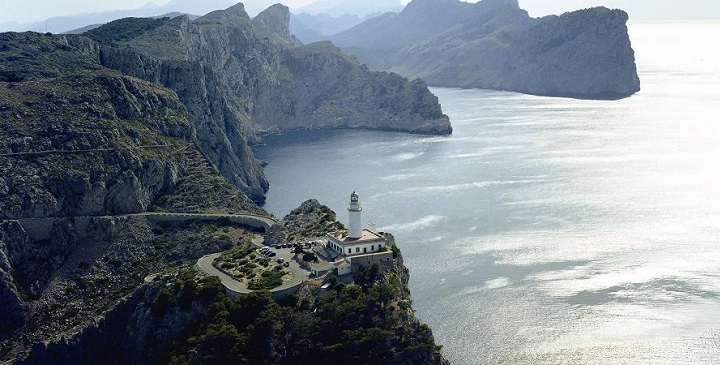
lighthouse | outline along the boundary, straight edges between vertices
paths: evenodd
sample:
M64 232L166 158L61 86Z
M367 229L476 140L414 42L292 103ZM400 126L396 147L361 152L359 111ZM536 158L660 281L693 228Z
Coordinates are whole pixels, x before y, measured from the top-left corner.
M350 204L348 208L349 220L349 228L348 237L353 239L357 239L361 238L363 234L362 225L361 214L362 210L362 206L359 200L358 194L354 190L351 195Z
M330 232L326 234L327 239L326 248L337 252L351 263L353 257L362 257L372 253L372 258L368 258L360 262L364 265L392 260L393 256L392 251L383 249L389 244L385 236L368 229L363 229L361 217L362 207L357 193L354 190L351 195L350 202L348 209L349 223L349 229ZM355 272L359 267L354 266L352 270Z

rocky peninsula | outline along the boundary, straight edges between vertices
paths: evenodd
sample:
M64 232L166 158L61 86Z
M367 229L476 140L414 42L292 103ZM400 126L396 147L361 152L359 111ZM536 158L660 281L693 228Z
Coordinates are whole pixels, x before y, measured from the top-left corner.
M484 0L473 4L454 0L412 0L402 12L386 14L366 21L350 29L329 37L336 44L373 68L392 71L409 78L421 78L432 86L479 88L513 91L531 94L589 99L618 99L632 95L641 89L627 27L628 15L623 11L599 7L539 18L531 18L526 11L520 8L517 0Z

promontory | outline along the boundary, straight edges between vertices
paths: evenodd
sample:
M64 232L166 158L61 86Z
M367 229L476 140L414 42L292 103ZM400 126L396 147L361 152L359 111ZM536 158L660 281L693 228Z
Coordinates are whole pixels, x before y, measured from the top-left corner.
M337 45L374 69L389 70L410 78L421 78L432 86L497 89L540 95L593 99L618 99L632 95L641 88L626 24L629 16L623 11L599 7L539 18L531 18L526 11L520 8L517 0L484 0L473 4L456 0L413 0L399 13L388 13L368 20L350 29L329 37Z

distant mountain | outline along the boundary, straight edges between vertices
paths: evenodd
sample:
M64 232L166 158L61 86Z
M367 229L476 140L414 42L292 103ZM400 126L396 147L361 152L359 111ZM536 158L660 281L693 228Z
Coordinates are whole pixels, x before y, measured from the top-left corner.
M347 14L340 16L331 16L325 13L316 15L305 13L291 14L290 27L290 32L303 42L308 43L327 39L330 35L338 33L351 28L365 20L367 18Z
M361 17L388 12L396 12L402 10L403 6L400 0L320 0L298 9L297 13L320 14L325 14L336 17L348 14Z
M667 21L690 20L715 20L720 19L720 3L716 0L698 0L688 1L666 0L631 0L604 0L600 2L596 0L527 0L522 2L523 6L532 14L544 15L549 14L561 14L570 9L580 9L595 6L599 3L609 8L621 8L629 14L631 22L640 21Z
M628 17L623 11L600 8L587 9L556 16L530 18L527 12L519 7L517 0L485 0L474 4L453 0L413 0L402 12L373 18L330 37L333 42L373 68L393 71L409 78L423 78L432 86L472 87L514 91L532 94L595 99L615 99L629 96L639 90L639 80L626 25Z
M118 19L130 17L154 17L165 14L177 13L188 14L205 14L214 10L223 9L227 8L237 3L237 0L206 0L201 2L192 0L174 0L162 6L157 6L151 3L140 8L80 14L67 16L52 17L42 21L24 24L12 23L6 23L0 24L0 31L29 31L57 33L76 32L83 28L91 28Z

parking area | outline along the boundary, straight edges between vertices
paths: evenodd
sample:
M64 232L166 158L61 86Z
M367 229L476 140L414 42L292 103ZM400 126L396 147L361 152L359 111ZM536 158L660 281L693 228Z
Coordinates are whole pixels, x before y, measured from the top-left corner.
M274 246L263 246L257 249L256 251L259 255L264 256L280 264L281 264L293 273L293 279L290 284L289 282L282 286L293 285L308 279L310 272L302 268L293 258L295 254L293 250L310 250L314 246L310 243L290 243Z

